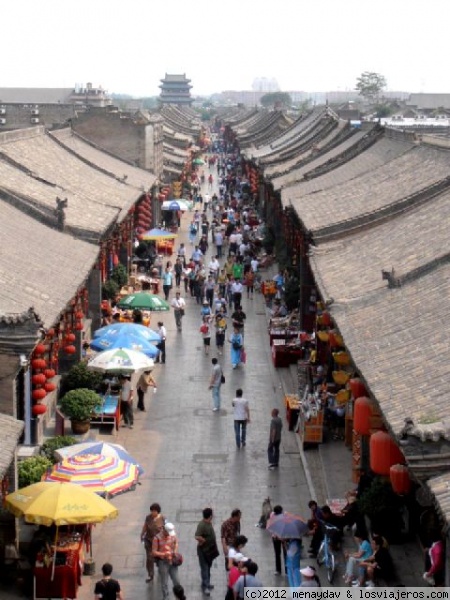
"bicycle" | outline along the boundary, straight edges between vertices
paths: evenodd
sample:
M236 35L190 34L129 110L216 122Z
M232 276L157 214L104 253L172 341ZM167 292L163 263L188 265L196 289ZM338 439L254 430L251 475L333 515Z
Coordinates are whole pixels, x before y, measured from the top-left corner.
M336 571L336 559L331 546L331 539L330 534L333 530L337 532L340 530L337 527L330 525L323 524L324 531L324 537L317 554L317 562L319 566L325 565L327 572L327 578L329 583L332 584Z

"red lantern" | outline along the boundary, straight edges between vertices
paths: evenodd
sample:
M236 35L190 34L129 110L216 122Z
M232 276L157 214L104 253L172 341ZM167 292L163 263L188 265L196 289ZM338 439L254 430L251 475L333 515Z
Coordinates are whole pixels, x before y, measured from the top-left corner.
M32 414L35 416L45 414L47 408L45 405L39 404L34 404L32 408Z
M47 380L48 379L52 379L56 375L56 371L54 369L50 368L44 370L44 374Z
M48 394L56 389L56 384L50 382L46 382L44 385L44 389L45 389Z
M82 311L78 311L74 313L76 314L74 315L77 320L80 320L84 318L84 315Z
M71 333L68 333L67 335L66 333L65 340L68 344L69 343L75 342L76 338L75 334Z
M64 351L68 354L75 354L76 352L76 347L73 345L68 345L64 347Z
M77 321L75 325L75 330L80 331L82 331L84 328L84 326L82 322L81 321Z
M53 328L49 328L51 329L48 329L46 336L49 338L53 338L55 335L55 329Z
M379 431L370 436L370 469L376 474L385 476L389 476L391 466L400 463L404 463L405 461L403 454L387 432L383 431Z
M33 385L41 385L45 384L46 380L46 378L45 374L41 373L40 373L32 376L32 381Z
M354 418L353 427L356 433L363 435L370 435L371 426L372 408L372 404L368 397L360 397L355 401L354 408Z
M364 385L360 379L358 378L354 378L349 380L349 385L353 398L356 399L365 396L367 396L367 391Z
M36 358L31 361L31 365L33 370L40 370L44 369L47 365L47 361L44 359L40 358Z
M330 314L327 312L323 312L321 316L322 316L322 324L328 327L329 326L330 326L332 322Z
M33 400L38 401L43 399L46 397L47 393L43 388L39 388L32 391L32 396Z
M46 352L46 348L45 345L41 344L37 344L37 345L34 350L34 355L37 356L44 354Z
M119 263L119 259L117 254L115 252L113 255L113 266L116 267L117 267Z
M390 479L392 487L395 493L401 495L407 495L411 488L411 481L408 469L405 465L400 464L396 464L390 467Z

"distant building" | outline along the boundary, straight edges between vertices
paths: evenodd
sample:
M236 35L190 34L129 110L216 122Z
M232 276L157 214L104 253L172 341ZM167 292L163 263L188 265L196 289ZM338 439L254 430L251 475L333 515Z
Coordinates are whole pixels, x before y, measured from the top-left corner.
M446 93L412 93L406 103L407 106L420 110L425 110L450 109L450 94Z
M84 86L76 84L74 88L0 88L0 131L27 128L34 125L42 125L49 129L60 127L75 117L77 113L82 112L89 108L103 108L112 105L112 101L107 92L100 87L94 88L90 82Z
M272 78L261 77L259 78L255 78L252 85L252 90L254 91L267 93L280 91L279 85L276 79Z
M192 87L190 83L191 80L187 79L185 74L166 74L164 79L161 79L159 102L164 105L165 104L186 105L191 106L193 101L190 91Z

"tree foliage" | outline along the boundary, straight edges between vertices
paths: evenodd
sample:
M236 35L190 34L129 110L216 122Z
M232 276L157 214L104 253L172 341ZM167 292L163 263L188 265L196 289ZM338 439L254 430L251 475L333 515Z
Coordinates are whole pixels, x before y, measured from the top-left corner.
M262 96L260 100L261 105L265 107L274 107L291 106L292 102L291 98L289 94L284 92L275 92L271 93L268 93Z
M360 94L360 95L369 100L371 100L379 96L380 92L385 88L387 84L386 80L384 76L378 73L368 71L364 71L357 79L357 82L355 88Z

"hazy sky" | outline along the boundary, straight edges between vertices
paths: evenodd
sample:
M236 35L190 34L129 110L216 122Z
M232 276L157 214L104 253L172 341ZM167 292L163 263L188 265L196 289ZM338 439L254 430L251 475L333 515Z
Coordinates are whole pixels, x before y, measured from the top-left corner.
M448 56L450 0L429 0L422 2L406 0L37 0L11 0L1 11L2 24L0 38L0 87L72 87L77 83L91 82L111 92L147 96L158 95L160 80L167 73L185 73L193 85L192 95L200 95L229 90L249 90L256 77L276 78L282 91L312 91L352 90L359 75L366 70L378 72L386 77L388 90L419 92L450 92L450 69L444 66Z

